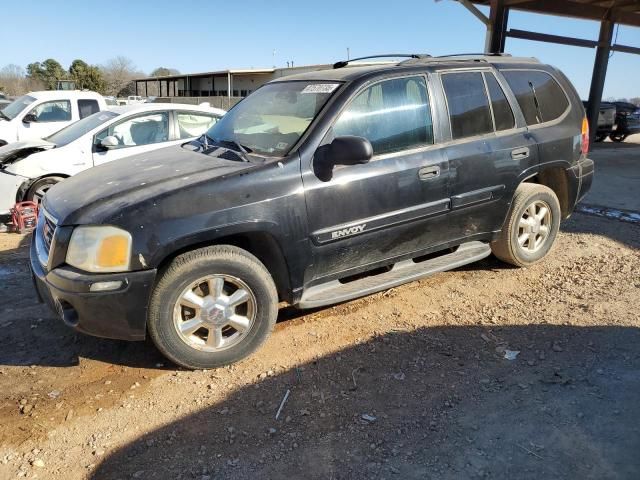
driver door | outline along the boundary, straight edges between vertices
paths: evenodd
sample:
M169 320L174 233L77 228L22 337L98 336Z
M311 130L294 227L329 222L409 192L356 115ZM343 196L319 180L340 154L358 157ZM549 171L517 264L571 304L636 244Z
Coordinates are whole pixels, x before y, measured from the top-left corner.
M367 138L373 146L373 157L367 164L334 167L331 179L323 181L311 172L303 177L314 259L312 277L306 279L319 284L321 278L341 278L350 269L364 270L369 265L421 250L440 241L447 236L446 213L449 208L448 180L449 176L448 163L439 146L435 145L429 93L425 75L386 79L368 86L355 95L339 116L328 135L330 137L353 135Z
M18 140L39 139L46 137L58 131L72 123L73 119L72 108L72 103L68 100L57 100L53 101L45 101L26 111L25 115L33 114L36 120L28 123L20 122L18 129Z
M117 122L95 135L93 153L93 160L94 166L137 154L148 152L169 145L170 135L169 111L154 111L125 119ZM117 139L119 145L109 148L101 147L100 142L109 135Z

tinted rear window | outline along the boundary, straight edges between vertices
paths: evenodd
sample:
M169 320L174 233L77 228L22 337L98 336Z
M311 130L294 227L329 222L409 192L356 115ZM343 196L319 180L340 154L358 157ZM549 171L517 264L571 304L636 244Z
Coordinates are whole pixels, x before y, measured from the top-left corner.
M528 125L532 125L557 119L564 113L569 105L569 101L561 87L548 73L540 71L502 71L516 97Z
M489 73L485 73L485 77L491 101L494 116L496 131L506 130L514 127L515 122L512 110L501 87L493 74Z
M493 131L493 124L484 82L481 72L462 72L442 74L442 81L447 99L451 126L452 139L456 139L489 133Z
M78 99L79 116L81 120L82 119L96 113L100 110L97 100L91 99Z

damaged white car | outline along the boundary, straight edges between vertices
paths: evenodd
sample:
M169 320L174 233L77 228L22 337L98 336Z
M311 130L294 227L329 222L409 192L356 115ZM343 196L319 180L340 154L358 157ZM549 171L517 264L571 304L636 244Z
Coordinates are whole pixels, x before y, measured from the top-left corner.
M203 134L224 114L224 110L203 106L175 104L141 104L135 105L112 107L89 116L63 129L44 139L11 143L0 148L0 219L7 219L11 208L17 201L39 201L50 187L66 178L91 167L118 159L188 141Z

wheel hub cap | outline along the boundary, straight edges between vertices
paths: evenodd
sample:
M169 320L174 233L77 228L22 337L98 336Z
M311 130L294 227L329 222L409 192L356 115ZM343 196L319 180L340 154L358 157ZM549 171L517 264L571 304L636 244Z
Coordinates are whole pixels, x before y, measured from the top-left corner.
M519 222L518 229L518 245L529 253L533 253L539 250L544 246L551 231L552 223L551 209L547 203L542 201L534 201L524 211Z
M257 303L254 295L250 288L241 280L235 277L226 275L212 275L200 279L194 282L185 289L178 298L174 308L174 326L181 340L191 347L199 350L210 351L219 351L232 347L241 341L251 329L255 321Z
M205 297L200 315L203 322L213 326L223 326L230 315L229 309L224 305L215 301L208 297Z

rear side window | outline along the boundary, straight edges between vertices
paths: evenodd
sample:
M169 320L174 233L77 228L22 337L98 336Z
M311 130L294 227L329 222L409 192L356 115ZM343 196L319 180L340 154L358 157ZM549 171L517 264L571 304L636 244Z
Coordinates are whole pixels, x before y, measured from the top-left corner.
M79 99L78 102L79 115L80 119L84 118L93 114L99 111L99 108L97 100L89 99Z
M179 139L185 139L199 136L204 133L217 121L217 117L201 113L183 112L177 112L177 120L179 131Z
M484 73L487 85L494 117L496 131L508 130L515 126L515 121L513 113L508 101L501 87L493 74L489 73Z
M502 72L516 97L528 125L533 125L554 120L558 118L565 112L569 105L566 95L560 86L550 74L540 71L504 71Z
M493 132L493 123L483 78L481 72L462 72L458 73L448 73L441 75L448 106L451 126L452 139L459 139Z
M433 143L433 127L426 84L424 77L409 77L387 80L370 86L356 96L338 119L333 128L334 136L350 135L361 136L370 140L375 155L395 152Z

